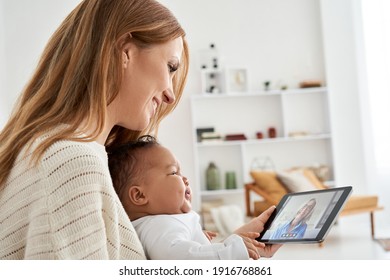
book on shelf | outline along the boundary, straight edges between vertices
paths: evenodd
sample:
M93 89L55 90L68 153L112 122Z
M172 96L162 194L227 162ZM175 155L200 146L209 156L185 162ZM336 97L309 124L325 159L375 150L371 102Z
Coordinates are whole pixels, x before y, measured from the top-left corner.
M213 132L203 132L201 135L201 142L216 141L221 141L222 139L221 135L219 133Z
M247 137L243 134L229 134L225 135L225 140L228 141L243 140L247 140Z

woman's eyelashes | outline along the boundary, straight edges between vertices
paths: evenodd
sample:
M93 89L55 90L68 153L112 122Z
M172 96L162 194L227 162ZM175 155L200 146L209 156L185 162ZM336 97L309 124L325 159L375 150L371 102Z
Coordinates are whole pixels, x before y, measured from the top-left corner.
M172 73L176 72L179 66L178 64L169 63L168 66L169 72Z

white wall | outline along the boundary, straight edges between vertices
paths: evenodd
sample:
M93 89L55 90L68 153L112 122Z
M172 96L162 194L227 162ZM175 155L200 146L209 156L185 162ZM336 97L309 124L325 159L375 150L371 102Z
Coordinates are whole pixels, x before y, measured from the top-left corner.
M2 93L5 91L6 70L5 61L5 37L4 33L5 29L5 23L3 7L3 0L0 0L0 128L3 127L3 126L6 121L8 113L5 113L9 110L4 98L5 96L6 95Z
M215 43L227 66L245 66L250 70L250 89L263 88L262 83L266 80L271 80L274 86L278 83L286 83L291 87L296 87L300 80L313 78L324 79L324 74L321 33L319 4L318 0L296 0L292 1L276 0L268 1L246 0L244 5L240 0L200 0L194 1L163 0L159 1L172 10L186 30L191 50L191 67L190 80L187 87L187 94L198 94L200 90L200 84L198 52L208 47L210 43Z
M359 23L361 34L357 37L360 46L358 56L359 66L359 78L362 102L361 103L363 135L363 141L365 149L365 163L368 186L371 192L379 194L381 204L385 206L385 210L380 214L378 222L381 224L390 224L388 217L390 213L390 197L389 193L390 181L390 132L387 128L390 120L390 113L388 109L388 105L390 100L389 87L387 80L390 73L390 58L389 54L390 22L388 18L390 6L387 0L372 1L364 0L359 0L357 6L356 10L362 17L363 21Z
M388 218L390 211L389 175L378 174L374 153L373 122L370 110L370 96L367 85L367 69L365 47L365 36L363 28L361 0L321 0L321 4L324 40L324 48L327 80L330 96L331 121L334 139L334 156L336 167L335 173L338 184L345 185L349 184L355 187L354 193L366 193L378 195L380 205L384 206L385 210L376 214L377 222L377 228L388 228L390 224Z
M351 185L355 187L355 192L367 191L367 183L364 163L365 163L363 148L360 103L359 78L357 56L356 35L357 37L355 7L352 0L322 0L321 4L323 28L326 70L328 85L331 119L331 123L333 134L334 159L336 163L335 170L335 174L337 183L343 185Z
M1 0L0 10L1 20L4 28L3 35L0 45L0 58L3 58L0 69L3 83L0 94L0 100L4 108L1 107L0 126L4 125L1 121L7 119L17 98L36 67L39 58L50 36L66 16L81 0L54 1L46 0ZM1 57L2 51L2 46L5 56ZM0 36L2 35L1 26L0 28Z

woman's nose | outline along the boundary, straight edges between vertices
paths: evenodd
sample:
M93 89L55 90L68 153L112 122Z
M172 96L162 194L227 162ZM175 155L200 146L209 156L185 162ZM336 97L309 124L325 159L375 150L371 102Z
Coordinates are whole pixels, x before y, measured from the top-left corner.
M186 186L189 186L189 182L187 178L185 177L183 177L183 181Z
M163 102L168 103L166 104L170 104L174 103L175 99L176 99L172 89L170 88L166 90L163 93Z

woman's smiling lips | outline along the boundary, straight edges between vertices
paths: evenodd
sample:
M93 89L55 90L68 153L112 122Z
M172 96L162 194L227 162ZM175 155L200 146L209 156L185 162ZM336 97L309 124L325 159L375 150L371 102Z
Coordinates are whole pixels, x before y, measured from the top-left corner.
M161 103L160 100L156 99L158 98L153 98L152 102L153 110L153 115L157 114L156 113L156 111L158 107Z

